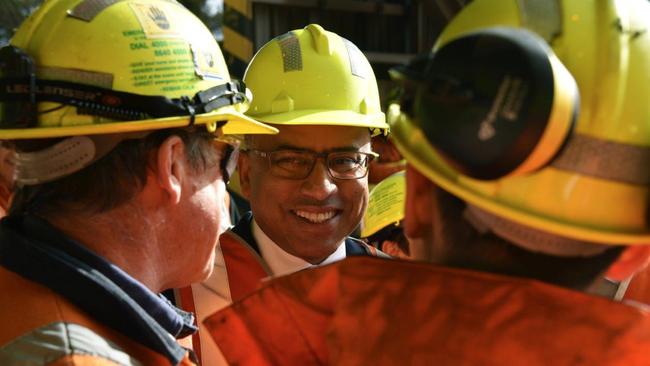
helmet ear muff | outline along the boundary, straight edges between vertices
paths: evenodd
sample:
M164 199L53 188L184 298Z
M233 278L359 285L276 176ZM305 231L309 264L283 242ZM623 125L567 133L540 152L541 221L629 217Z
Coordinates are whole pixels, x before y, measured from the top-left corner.
M488 180L534 172L548 164L561 149L576 121L579 108L579 93L575 80L544 41L533 33L522 29L497 27L485 29L463 36L445 44L425 59L404 71L396 70L405 78L418 85L412 89L412 104L409 113L438 153L452 166L464 175L477 179Z

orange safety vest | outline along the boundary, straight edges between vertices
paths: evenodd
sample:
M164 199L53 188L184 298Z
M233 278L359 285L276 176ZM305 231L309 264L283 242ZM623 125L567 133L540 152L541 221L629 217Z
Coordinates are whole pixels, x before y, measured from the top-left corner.
M256 290L261 284L263 279L271 275L270 270L262 258L246 241L233 231L229 231L220 237L220 245L223 256L228 277L228 284L230 291L231 301L237 301Z
M240 365L561 365L650 365L650 316L649 309L616 302L532 280L436 266L431 264L363 257L355 257L327 266L297 273L265 283L262 289L208 318L204 323L230 363Z
M219 245L226 271L226 277L222 281L227 281L230 297L225 299L231 302L237 302L261 287L264 279L271 276L271 272L267 265L258 252L257 245L251 233L252 215L248 212L234 228L221 235L219 239ZM385 254L361 241L351 238L345 238L346 254L351 255L385 256ZM187 311L197 313L195 304L198 300L191 286L179 289L175 293L176 305ZM194 351L201 360L201 328L193 337ZM198 319L209 314L197 314Z
M259 287L263 279L270 276L270 271L263 260L255 250L240 237L232 231L228 231L220 236L219 241L220 249L222 253L227 273L227 284L229 289L230 297L225 299L229 302L236 301L253 292ZM184 310L197 314L198 318L202 317L197 312L195 304L197 300L191 286L188 286L175 291L175 304ZM200 328L192 337L193 349L199 360L202 360Z

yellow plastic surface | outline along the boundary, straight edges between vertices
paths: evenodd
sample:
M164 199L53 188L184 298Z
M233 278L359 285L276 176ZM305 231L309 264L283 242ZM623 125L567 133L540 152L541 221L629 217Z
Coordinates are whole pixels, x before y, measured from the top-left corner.
M108 87L116 90L146 95L163 95L173 99L182 96L192 97L195 93L229 81L230 77L219 46L209 30L192 13L176 2L161 0L135 0L119 1L106 7L88 21L68 15L82 0L50 0L27 19L17 31L11 43L25 51L33 58L37 66L37 76L96 85L87 75L96 75L98 79L109 82ZM104 117L78 114L75 106L60 107L54 103L40 103L38 127L24 130L0 130L0 139L13 139L127 132L189 125L187 116L128 122L115 121ZM228 120L224 133L277 133L275 128L258 123L242 115L248 106L244 103L196 116L195 124L205 124ZM48 68L47 75L40 71Z
M384 114L381 110L376 80L372 68L365 57L358 48L332 32L326 31L318 25L312 24L302 29L292 31L299 44L302 67L298 70L285 71L283 55L279 37L269 42L258 51L245 73L244 80L247 86L252 90L254 97L247 115L263 122L278 124L335 125L366 127L373 129L388 130ZM356 68L353 75L352 65L353 61Z

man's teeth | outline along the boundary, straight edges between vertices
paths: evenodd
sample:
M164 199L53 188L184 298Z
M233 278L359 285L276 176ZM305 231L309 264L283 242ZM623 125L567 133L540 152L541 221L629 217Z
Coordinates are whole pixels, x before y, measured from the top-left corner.
M295 211L296 215L314 223L321 223L332 218L335 214L335 212L331 211L323 213L312 213L304 211Z

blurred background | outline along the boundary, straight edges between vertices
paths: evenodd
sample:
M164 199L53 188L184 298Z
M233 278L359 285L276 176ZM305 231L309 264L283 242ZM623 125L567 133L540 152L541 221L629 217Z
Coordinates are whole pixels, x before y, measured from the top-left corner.
M219 41L233 77L241 78L248 62L256 51L271 38L293 29L301 28L310 23L318 23L328 30L335 32L356 44L365 54L372 64L379 83L382 102L385 102L391 88L387 72L390 67L408 61L416 54L429 50L443 27L469 0L177 0L199 17L212 31L215 37ZM43 1L41 0L1 0L0 5L0 46L6 45L17 26Z

